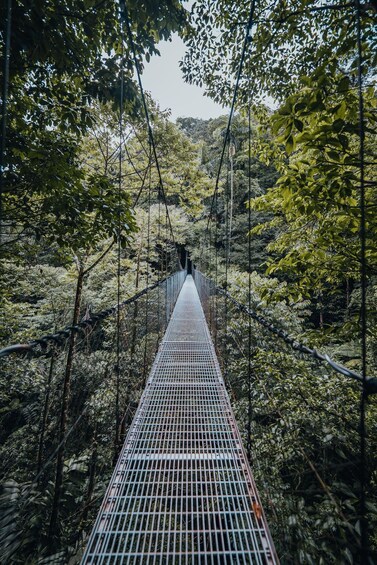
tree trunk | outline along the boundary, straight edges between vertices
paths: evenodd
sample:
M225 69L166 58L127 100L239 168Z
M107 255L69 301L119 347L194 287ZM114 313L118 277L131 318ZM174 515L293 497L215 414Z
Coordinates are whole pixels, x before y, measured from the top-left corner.
M59 447L57 453L56 470L53 501L49 529L49 543L53 545L53 540L59 537L58 535L59 509L62 491L65 444L64 440L67 429L68 410L70 395L70 387L75 346L76 338L76 333L72 331L70 336L68 353L65 372L63 387L58 443ZM75 301L72 322L72 326L77 325L79 319L81 299L84 279L84 269L80 263L77 281Z
M39 474L41 470L42 466L43 451L44 447L45 435L46 428L50 402L51 384L54 368L55 355L53 351L50 361L49 373L46 387L45 396L41 426L39 442L38 448L37 463L37 474Z
M139 311L138 306L138 300L135 301L134 309L133 322L131 344L130 352L131 378L133 375L133 370L132 365L134 357L136 345L136 340L137 320ZM137 293L139 287L140 269L141 250L142 244L142 239L138 250L137 265L135 285L135 292Z
M350 285L350 281L348 277L346 280L346 316L348 320L350 316L350 292L351 294Z
M322 300L323 298L322 292L317 296L318 304L317 304L319 315L319 326L321 330L323 329L324 325L324 314L325 314L323 302Z
M95 476L97 465L98 454L97 433L97 429L95 429L93 438L93 442L91 458L89 465L89 475L88 488L84 506L83 507L80 522L79 531L79 535L83 527L88 514L94 490L95 482Z
M319 321L320 329L323 329L324 325L324 310L321 308L319 312Z

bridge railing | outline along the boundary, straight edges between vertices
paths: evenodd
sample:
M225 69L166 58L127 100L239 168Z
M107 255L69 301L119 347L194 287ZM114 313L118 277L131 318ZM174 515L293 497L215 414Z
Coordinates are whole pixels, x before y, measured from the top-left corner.
M186 275L186 271L182 270L167 278L156 282L115 306L90 317L83 315L77 327L69 327L59 332L54 332L28 343L14 345L3 349L1 353L0 386L2 401L0 432L2 442L0 472L3 478L0 500L0 524L3 534L0 540L0 562L11 562L15 554L19 560L38 554L45 555L62 552L57 563L66 563L81 543L81 534L94 519L115 459L134 414L155 354L165 330ZM73 358L69 362L69 346L71 334L75 335ZM66 379L70 362L71 372L67 392Z

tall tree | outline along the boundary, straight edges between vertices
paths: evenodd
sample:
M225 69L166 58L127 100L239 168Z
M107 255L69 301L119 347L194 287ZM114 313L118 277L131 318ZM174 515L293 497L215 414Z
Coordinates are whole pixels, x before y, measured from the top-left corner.
M123 92L123 106L126 113L135 114L140 108L139 97L133 77L133 65L127 42L122 37L118 4L114 2L96 2L92 0L69 1L44 0L40 2L17 2L13 8L11 31L9 88L5 153L2 157L4 175L2 180L4 249L9 249L8 243L27 234L44 235L58 241L77 229L82 211L96 208L98 217L108 229L112 229L104 215L105 206L111 207L111 202L106 202L109 186L104 187L104 176L99 174L84 175L79 162L80 141L82 136L93 123L92 100L109 101L116 107ZM139 61L158 51L156 45L160 39L168 39L173 31L182 29L185 21L185 10L177 0L167 0L159 3L147 2L143 4L130 2L128 8ZM7 29L1 29L1 46L3 57ZM1 21L6 21L6 5L2 3L0 14ZM120 70L122 66L124 86L120 88ZM82 225L82 237L87 232Z
M294 92L302 75L310 76L319 67L325 67L329 61L335 62L338 70L343 70L354 62L357 51L357 4L351 2L325 5L319 0L275 0L271 3L267 0L255 2L254 16L242 74L240 78L239 103L255 102L269 95L280 102ZM193 5L189 31L185 37L188 50L181 65L186 78L189 82L203 85L210 96L223 104L231 99L250 13L252 2L244 1L235 3L228 0L199 0ZM360 3L360 10L363 45L364 70L373 70L377 63L377 41L375 32L376 14L375 3Z

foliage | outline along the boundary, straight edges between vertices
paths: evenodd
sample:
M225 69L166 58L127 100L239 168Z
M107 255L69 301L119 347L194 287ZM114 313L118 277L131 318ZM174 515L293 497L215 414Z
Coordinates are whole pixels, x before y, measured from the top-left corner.
M67 355L64 349L57 349L52 358L28 359L7 358L2 364L0 379L1 460L2 502L7 511L3 514L3 536L1 546L1 560L11 563L22 563L28 560L51 557L58 551L62 552L57 562L64 563L79 551L94 518L111 473L114 453L116 387L116 319L112 317L78 338L74 357L68 423L68 430L72 430L65 443L64 483L59 512L59 531L55 534L60 542L52 547L49 539L48 526L53 496L53 483L56 449L56 440L61 407L62 387ZM122 417L122 439L131 421L140 396L145 379L166 321L165 316L167 291L163 287L122 310L120 332L121 339L120 372L120 410ZM56 274L62 284L54 289L54 307L56 316L52 317L48 302L49 292L53 289L46 286L46 278L34 279L34 295L40 308L19 302L23 307L21 314L24 326L13 330L12 339L27 339L42 330L49 331L70 318L72 307L67 308L66 299L72 304L73 274L58 267ZM81 316L84 317L116 301L117 289L116 269L117 259L115 252L109 252L105 259L95 271L91 271L85 286ZM135 279L141 289L164 275L162 268L159 275L148 261L157 261L155 250L148 252L140 231L138 237L133 243L134 247L122 261L121 291L122 299L136 293ZM33 267L29 267L30 280L41 270L38 263ZM137 263L131 258L134 253L140 258ZM28 307L32 316L24 317ZM18 300L25 300L28 296L18 296ZM20 283L26 289L24 276Z
M354 282L359 276L359 242L360 222L359 193L358 96L347 75L336 73L334 68L318 68L312 78L302 78L302 87L283 104L267 121L275 137L273 141L260 144L266 158L272 160L281 173L279 180L267 194L254 200L251 205L259 210L272 211L275 217L267 224L256 228L254 232L273 226L277 229L278 235L268 248L274 253L268 273L283 272L295 279L289 290L293 293L307 295L315 288L322 293L329 285L335 288L349 280ZM376 168L369 157L374 153L376 120L373 108L377 105L374 90L371 86L365 92L366 161L365 178L372 182L376 177ZM374 208L375 204L375 190L367 184L366 195L366 207L368 271L371 275L376 269L374 236L376 232Z
M175 265L175 250L171 240L164 209L151 178L146 177L138 209L131 208L142 183L126 183L132 167L127 151L140 150L136 138L144 128L140 100L133 78L134 70L127 40L122 52L118 5L113 3L75 2L44 2L28 6L18 3L13 12L7 135L2 184L2 252L3 256L1 290L4 305L1 332L2 344L26 341L71 324L77 278L84 277L79 320L117 302L118 247L113 245L120 237L121 300L168 274ZM49 359L8 359L2 364L0 380L1 464L3 523L0 560L8 563L41 562L67 562L80 548L103 495L116 450L115 439L116 370L114 319L76 338L69 394L62 392L68 370L67 352L58 348ZM122 312L121 323L120 389L121 439L130 423L165 320L164 287ZM169 0L157 3L127 3L139 61L157 51L156 43L185 25L185 11L180 2ZM182 180L177 175L170 180L176 192L184 182L188 192L194 184L196 148L160 116L163 151L172 154L174 135L183 162L183 152L192 152ZM55 460L64 399L68 399L67 430L71 432L64 445L64 478L58 511L58 529L51 534L48 528L56 498ZM177 242L183 242L187 230L185 214L176 205L178 198L169 204L170 219L178 225ZM124 133L132 138L122 140L122 151L119 155L120 66L124 67L123 109ZM126 172L119 186L119 156ZM153 224L146 220L151 203ZM152 200L144 201L149 186ZM205 178L200 172L197 184Z
M247 207L249 192L249 169L250 171L250 195L255 196L263 194L268 187L272 186L277 178L276 168L272 165L266 164L254 154L249 161L248 119L242 116L236 116L233 122L231 131L232 139L235 148L233 182L233 206L231 243L229 253L229 259L232 264L236 264L244 269L248 269L248 247L245 243L245 235L249 228L249 214ZM206 120L196 120L192 118L180 118L177 122L186 134L199 143L201 155L201 168L209 177L216 178L226 129L227 117L223 116L215 119ZM223 259L226 253L226 234L227 202L231 177L229 161L226 155L227 171L222 173L216 206L212 204L213 192L204 200L208 211L212 205L213 220L210 224L211 238L214 243L217 229L217 241L212 245L216 248L211 250L213 260L216 254ZM251 249L251 269L263 272L267 260L266 247L272 236L273 230L267 231L253 238ZM207 220L194 226L190 248L192 256L195 260L202 255L202 251L197 244L198 240L203 242L203 234ZM250 216L250 227L257 226L265 221L269 216L261 212L252 210ZM254 119L251 128L251 138L255 139L257 135L257 123ZM201 257L200 266L204 263Z
M0 469L4 507L10 507L4 518L4 535L1 546L1 560L13 563L36 559L65 562L73 556L77 561L108 481L115 450L116 358L115 337L116 325L113 317L95 329L77 337L71 377L67 430L73 430L65 444L64 479L59 507L59 527L52 540L48 529L54 497L54 472L62 397L62 386L67 364L67 351L58 349L51 359L9 359L2 365L0 382L1 458L3 463ZM118 246L113 245L118 227L119 146L117 139L117 116L110 106L97 105L92 108L95 121L80 144L79 172L84 179L91 175L104 179L110 188L103 213L107 223L106 230L96 219L101 212L100 201L94 199L92 190L78 217L77 232L70 228L69 217L59 218L62 240L51 236L51 231L18 242L19 257L8 259L3 265L4 316L1 331L2 344L30 341L39 335L53 332L71 323L78 269L85 272L79 320L117 303ZM176 248L172 241L164 204L157 188L155 169L141 182L129 180L135 154L142 152L143 124L131 119L125 130L128 135L122 150L122 170L121 197L127 205L122 219L128 221L122 230L123 237L120 260L120 299L124 300L157 280L169 275L177 269ZM121 440L130 424L166 320L168 293L163 286L121 312L120 396ZM159 143L170 157L183 149L174 145L179 140L192 155L186 166L193 168L190 182L195 183L196 147L161 116L161 130L173 133L163 137ZM188 231L188 216L181 207L169 202L167 207L174 231L176 245L184 245ZM173 175L166 186L170 193L170 202L174 201L174 181ZM186 202L198 200L187 185ZM141 196L131 215L130 204L141 190ZM151 163L146 160L145 170L151 170ZM51 196L51 203L56 205L56 194ZM35 502L29 497L35 491ZM114 224L114 233L107 231ZM44 211L43 220L50 219Z
M116 197L113 185L106 175L97 173L85 174L80 161L82 135L96 122L92 107L93 101L110 102L117 108L120 101L120 68L124 66L124 110L131 115L140 110L139 96L133 79L133 68L127 43L122 54L119 8L116 3L85 0L78 2L45 0L37 3L20 2L14 7L10 64L10 84L8 106L8 123L4 164L2 223L9 234L1 248L10 255L14 249L8 243L30 235L55 241L62 247L68 239L74 247L85 247L96 238L114 232L116 220L113 211ZM168 0L157 3L130 3L129 8L139 57L157 52L156 43L184 25L185 11L177 0ZM125 197L122 203L122 223L130 227L129 203ZM5 5L1 5L1 21L5 21Z
M353 3L325 5L319 0L294 0L270 2L263 0L255 4L254 23L248 45L245 64L240 80L239 104L248 104L250 97L253 102L263 100L267 94L280 102L296 91L297 82L301 76L311 76L318 67L325 68L329 61L336 61L338 70L347 65L355 65L357 34L356 7ZM205 86L206 94L220 103L230 102L239 65L250 9L251 2L232 2L228 0L198 0L193 6L189 29L185 37L188 50L181 64L182 71L189 82ZM361 7L361 22L365 69L374 70L376 63L375 8L372 3L363 3Z
M234 156L227 149L216 200L211 199L228 120L224 115L214 120L179 118L176 125L148 98L166 199L165 205L135 84L128 42L124 42L125 67L123 137L119 142L120 68L122 61L118 7L111 3L45 1L15 6L12 40L7 141L5 158L2 279L3 315L0 331L2 344L26 341L71 324L78 273L83 284L79 320L117 303L119 295L123 299L177 270L177 251L189 250L194 263L275 324L354 369L360 370L359 335L359 145L356 13L353 3L329 8L318 1L258 2L238 95L239 113L233 118L230 135ZM166 323L166 291L161 287L120 312L120 358L116 358L116 325L113 317L76 337L71 378L62 492L59 508L59 527L52 544L48 528L54 497L54 469L68 351L57 348L50 358L6 358L0 373L1 562L77 562L106 487L117 451L116 434L123 438L139 400L148 371ZM297 355L252 321L252 344L248 351L249 322L232 304L212 295L206 307L232 401L246 445L250 443L253 469L282 563L350 563L358 561L359 525L359 386ZM177 0L127 2L140 63L156 51L158 40L178 29L185 37L189 51L181 66L190 82L205 83L208 94L221 103L231 99L250 3L200 0L193 5L190 27L184 28L187 15ZM361 9L365 119L367 252L368 362L371 375L377 369L375 166L376 101L373 80L376 50L372 4ZM374 398L367 403L368 453L368 517L373 551L376 546L376 403ZM280 104L273 112L256 103L268 93ZM252 95L251 154L249 150L249 122L246 110ZM116 418L117 385L119 389L121 426ZM177 248L172 239L167 214L172 224ZM118 257L119 221L122 246Z

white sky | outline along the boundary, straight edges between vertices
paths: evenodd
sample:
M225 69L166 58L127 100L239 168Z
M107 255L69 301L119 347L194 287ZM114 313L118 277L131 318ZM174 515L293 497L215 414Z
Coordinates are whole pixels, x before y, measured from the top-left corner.
M160 42L157 46L162 56L153 56L148 64L145 61L145 67L142 76L143 85L145 90L150 92L153 99L159 103L161 110L171 109L172 114L171 116L174 121L178 117L192 117L204 119L214 118L223 114L227 114L228 110L222 107L203 95L203 90L196 86L190 85L184 82L179 66L178 61L183 58L185 47L183 42L175 33L171 42Z

